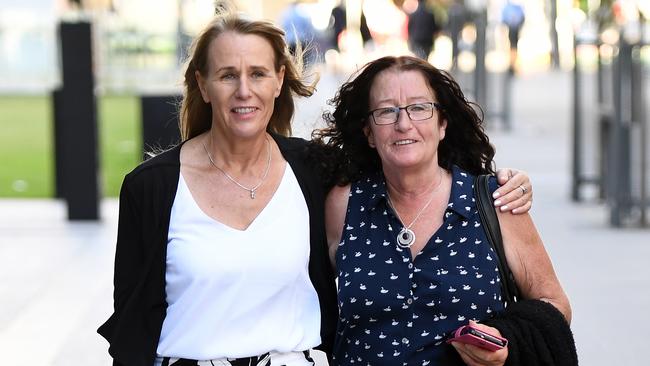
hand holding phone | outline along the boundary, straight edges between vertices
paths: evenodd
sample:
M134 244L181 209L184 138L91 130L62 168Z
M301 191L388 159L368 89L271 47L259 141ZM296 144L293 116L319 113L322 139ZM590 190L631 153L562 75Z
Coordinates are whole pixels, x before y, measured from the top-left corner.
M456 342L471 344L487 350L494 351L501 349L507 346L508 342L507 339L488 333L475 327L471 325L465 325L460 327L456 330L451 338L447 340L447 343Z

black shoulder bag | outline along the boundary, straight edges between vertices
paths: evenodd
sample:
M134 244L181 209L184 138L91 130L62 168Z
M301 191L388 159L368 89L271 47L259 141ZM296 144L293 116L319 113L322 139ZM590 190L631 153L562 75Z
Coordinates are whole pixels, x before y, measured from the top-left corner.
M511 303L516 302L519 297L519 291L515 282L514 277L507 263L498 219L488 183L490 175L480 175L475 178L474 187L475 198L479 214L489 241L497 255L499 272L501 276L502 294L506 306Z

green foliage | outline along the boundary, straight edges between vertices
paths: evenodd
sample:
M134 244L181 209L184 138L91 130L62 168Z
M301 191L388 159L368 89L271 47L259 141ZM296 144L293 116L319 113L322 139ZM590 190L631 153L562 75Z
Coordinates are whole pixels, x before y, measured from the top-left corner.
M0 197L25 198L48 198L54 196L54 173L53 118L51 100L49 96L0 96L0 125L2 129L0 136ZM113 197L118 195L123 176L137 165L141 158L141 143L139 98L132 96L105 96L98 99L99 167L101 190L104 197Z

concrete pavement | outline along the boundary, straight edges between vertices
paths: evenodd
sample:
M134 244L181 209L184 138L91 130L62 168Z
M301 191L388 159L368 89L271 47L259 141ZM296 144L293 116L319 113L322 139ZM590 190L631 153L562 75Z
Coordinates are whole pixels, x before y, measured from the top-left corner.
M514 86L514 130L511 134L490 130L490 136L497 149L496 160L499 166L511 166L523 168L529 173L534 185L534 204L532 215L554 263L556 271L571 301L573 312L573 328L581 364L586 365L646 365L648 361L645 356L646 342L640 330L650 327L650 316L647 311L650 307L650 270L646 264L650 254L650 229L615 229L608 226L608 213L604 205L593 203L574 204L570 201L571 123L571 101L570 74L546 73L518 79Z
M581 365L647 365L645 357L646 343L643 330L650 328L650 270L646 262L650 255L650 230L609 228L605 206L594 203L573 204L569 199L570 177L571 95L569 73L549 72L543 74L516 77L513 88L513 130L506 133L493 126L487 130L497 149L496 161L499 167L509 166L526 170L533 180L535 201L532 214L573 306L573 326ZM112 269L117 211L117 201L108 198L101 203L102 222L94 223L67 223L64 203L53 200L0 200L0 299L0 346L4 363L15 365L110 365L105 342L94 330L111 313ZM323 73L316 96L298 103L294 135L305 136L318 121L326 99L331 97L342 78Z

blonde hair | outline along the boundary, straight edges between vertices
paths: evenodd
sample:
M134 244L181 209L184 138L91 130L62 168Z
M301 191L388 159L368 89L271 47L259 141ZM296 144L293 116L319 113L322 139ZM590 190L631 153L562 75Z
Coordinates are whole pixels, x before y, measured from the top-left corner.
M291 135L291 122L295 108L293 98L294 94L299 96L308 97L314 93L317 79L311 84L306 81L301 61L303 50L298 48L295 55L290 55L284 36L284 32L270 22L257 20L247 20L227 7L217 7L218 14L200 33L191 46L185 68L183 95L181 103L179 124L182 141L190 139L210 129L212 121L212 108L210 104L204 102L195 74L196 70L203 76L207 77L208 68L209 46L214 39L226 32L234 32L246 35L250 34L259 36L268 41L273 50L274 55L275 70L280 72L281 66L285 67L283 83L279 96L275 99L273 112L266 130L285 136Z

